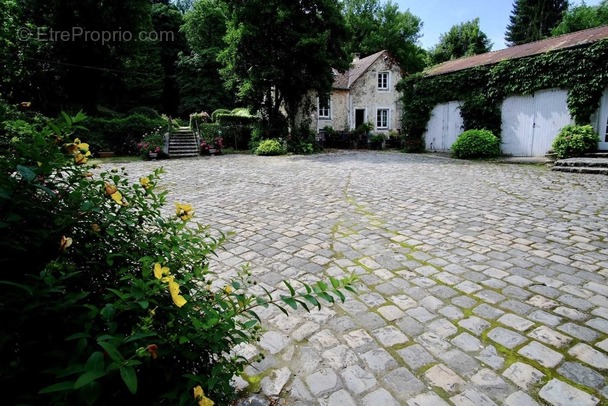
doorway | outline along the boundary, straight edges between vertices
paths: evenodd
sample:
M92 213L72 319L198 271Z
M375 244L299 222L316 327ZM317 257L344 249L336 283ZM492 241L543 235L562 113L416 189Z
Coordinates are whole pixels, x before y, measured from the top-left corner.
M364 109L355 109L355 129L366 122L366 110Z

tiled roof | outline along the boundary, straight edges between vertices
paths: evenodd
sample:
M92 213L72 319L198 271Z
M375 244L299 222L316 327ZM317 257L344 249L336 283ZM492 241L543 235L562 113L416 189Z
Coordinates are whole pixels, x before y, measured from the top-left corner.
M371 55L353 62L350 69L345 72L340 74L338 73L334 80L333 89L339 89L346 90L350 89L352 85L380 56L386 52L384 50Z
M427 76L432 76L444 74L467 69L479 66L495 64L505 60L521 58L558 50L575 47L599 41L608 38L608 26L601 27L584 30L547 39L487 53L459 59L446 62L442 64L432 67L425 72Z

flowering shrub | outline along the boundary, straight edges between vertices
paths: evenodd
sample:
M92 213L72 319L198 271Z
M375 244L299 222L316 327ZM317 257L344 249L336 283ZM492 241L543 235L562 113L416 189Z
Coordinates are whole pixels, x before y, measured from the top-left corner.
M203 155L209 155L212 149L215 150L214 154L221 154L221 151L224 147L223 137L217 137L212 140L208 140L202 139L200 146L200 153Z
M155 153L157 159L163 159L168 157L162 150L164 142L163 137L164 136L160 133L161 129L160 127L157 131L150 134L144 134L142 141L137 144L140 156L145 160L150 159L150 153Z
M249 293L250 275L246 269L240 270L238 279L223 282L209 268L209 258L224 240L223 236L212 237L204 226L190 224L195 213L189 203L177 202L172 215L163 215L162 210L168 191L158 192L156 186L162 171L157 170L133 185L127 181L123 170L95 171L86 164L87 146L77 141L73 125L85 118L80 115L67 117L17 143L11 156L0 150L0 269L4 270L0 279L0 311L3 317L0 370L3 402L7 404L130 404L213 405L229 404L235 394L229 380L244 369L246 360L233 354L233 346L257 339L259 329L256 306L275 306L285 312L287 307L320 307L320 301L344 300L342 289L352 290L352 278L305 285L297 292L287 280L285 292L268 292L262 297Z
M581 156L588 152L592 152L598 149L599 135L596 133L591 125L586 125L582 126L578 125L567 125L561 129L559 133L552 143L552 148L559 158L563 158Z

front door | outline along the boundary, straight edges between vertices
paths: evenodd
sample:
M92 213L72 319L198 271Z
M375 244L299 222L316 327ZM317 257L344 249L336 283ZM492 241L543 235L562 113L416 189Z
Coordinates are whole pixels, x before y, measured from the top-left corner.
M355 112L355 129L366 122L365 118L366 114L365 115L366 110L364 109L356 109Z
M598 145L598 149L602 151L608 151L608 89L604 93L600 106L600 111L598 116L599 120L597 128L597 131L600 137L600 141Z

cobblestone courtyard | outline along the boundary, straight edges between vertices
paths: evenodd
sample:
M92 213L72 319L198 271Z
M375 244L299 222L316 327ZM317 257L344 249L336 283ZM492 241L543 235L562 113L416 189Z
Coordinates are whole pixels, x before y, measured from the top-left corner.
M193 204L197 220L219 230L235 232L213 265L216 271L231 274L241 265L249 262L255 279L271 288L287 277L309 282L354 272L360 275L359 295L312 313L298 312L288 318L276 310L261 311L265 329L260 345L267 357L247 369L248 376L259 375L262 391L288 405L503 405L521 406L541 404L582 406L608 403L608 177L552 172L541 166L457 161L430 155L370 152L347 152L306 157L262 157L238 155L126 164L131 176L140 176L161 165L167 170L160 185L170 190L169 204L176 200ZM253 358L256 348L243 347L240 353Z

